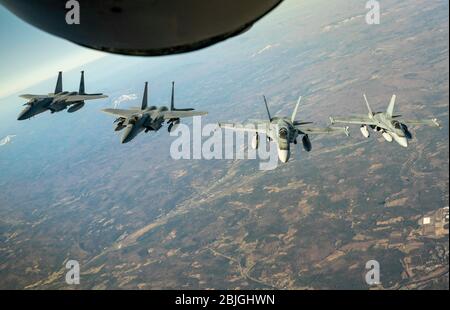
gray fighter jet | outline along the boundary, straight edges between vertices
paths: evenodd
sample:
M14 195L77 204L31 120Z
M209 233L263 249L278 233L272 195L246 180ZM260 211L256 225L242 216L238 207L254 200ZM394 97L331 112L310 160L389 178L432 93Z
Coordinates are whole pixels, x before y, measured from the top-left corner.
M436 127L440 127L437 119L417 120L400 119L402 115L394 115L394 110L396 98L396 95L393 95L386 112L372 112L372 110L365 94L363 96L369 112L368 115L361 115L346 117L330 117L331 123L360 124L360 128L362 135L366 138L370 137L369 127L376 132L380 132L386 141L391 142L394 140L400 145L404 147L408 147L408 139L412 139L412 135L406 125L427 125Z
M82 70L80 84L78 92L71 92L63 91L62 80L62 72L59 72L57 82L54 93L50 93L47 95L36 95L28 94L20 95L20 97L29 100L25 105L27 107L18 115L18 120L23 120L28 119L36 115L44 112L48 110L52 113L58 112L68 108L68 112L72 113L80 109L84 106L85 100L89 100L107 98L107 96L100 93L96 94L85 94L84 77L84 72Z
M174 107L174 82L172 82L172 92L170 109L164 106L159 107L153 106L147 106L148 86L148 82L145 82L144 94L141 107L125 109L104 109L101 111L112 115L118 118L113 122L116 123L115 131L125 130L120 143L127 143L136 137L140 132L157 131L161 128L164 122L167 121L169 132L173 131L179 125L181 117L182 118L205 115L208 113L207 112L195 111L191 108L179 109Z
M268 140L276 142L278 146L278 157L281 162L286 163L290 157L290 146L292 143L297 144L297 138L302 135L302 143L305 151L310 152L312 148L312 145L308 135L317 134L343 133L348 136L348 127L331 127L319 128L308 126L313 123L295 120L301 98L299 98L291 117L272 117L269 110L266 98L267 97L263 96L266 109L268 116L268 120L254 120L242 125L222 123L219 123L219 127L240 131L246 131L255 133L252 139L252 148L257 149L259 145L260 134L264 134Z

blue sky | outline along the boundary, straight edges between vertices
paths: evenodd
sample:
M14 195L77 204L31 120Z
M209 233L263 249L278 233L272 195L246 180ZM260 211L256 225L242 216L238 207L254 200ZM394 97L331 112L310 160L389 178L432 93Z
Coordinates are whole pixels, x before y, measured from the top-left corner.
M73 69L93 60L103 57L105 54L88 49L69 42L46 33L24 22L0 5L0 40L1 44L0 53L0 98L13 94L39 82L55 76L57 71L62 70L66 71Z
M22 92L34 85L50 79L55 80L58 71L67 72L82 67L86 64L107 56L112 59L119 60L124 64L132 64L140 61L138 57L114 56L80 46L42 31L26 23L0 5L0 41L1 45L0 52L0 99ZM266 18L267 22L259 22L258 27L253 27L252 31L240 36L241 38L247 35L254 36L258 34L256 28L262 29L273 26L274 16L271 21ZM168 56L172 65L179 61L188 61L193 53L178 55ZM167 57L149 58L146 62L165 63L161 60ZM212 47L199 51L205 56ZM216 53L220 53L221 48L213 49ZM275 11L282 12L285 5ZM224 47L226 43L221 43L220 47ZM291 0L290 4L298 2Z

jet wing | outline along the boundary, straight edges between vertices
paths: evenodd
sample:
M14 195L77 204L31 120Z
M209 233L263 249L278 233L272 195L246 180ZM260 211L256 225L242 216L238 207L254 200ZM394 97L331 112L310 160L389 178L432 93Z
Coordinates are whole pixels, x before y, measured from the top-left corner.
M18 97L29 100L34 99L40 99L50 97L46 95L37 95L27 94L23 94Z
M296 127L299 131L305 134L324 134L339 133L343 133L347 136L349 136L349 132L348 127L333 127L331 126L323 128L311 127L303 126L300 126Z
M245 124L227 123L220 123L218 124L220 128L228 129L237 131L252 132L256 132L264 134L266 134L268 130L269 122L267 121L262 121L258 122L250 122Z
M436 127L440 127L440 125L436 118L432 119L422 120L414 120L402 119L401 122L406 124L409 125L427 125Z
M338 123L354 124L369 125L376 125L376 122L372 119L365 115L361 115L359 116L339 117L330 117L331 124Z
M189 117L206 115L209 113L205 112L192 110L194 111L165 111L164 114L164 119L169 120L167 119L185 118Z
M72 102L90 100L97 99L108 98L108 96L99 94L94 94L92 95L75 95L69 96L66 98L64 98L64 101L67 102Z
M129 118L140 113L137 112L139 111L120 109L114 109L109 108L105 109L102 109L101 111L107 114L108 114L119 117Z

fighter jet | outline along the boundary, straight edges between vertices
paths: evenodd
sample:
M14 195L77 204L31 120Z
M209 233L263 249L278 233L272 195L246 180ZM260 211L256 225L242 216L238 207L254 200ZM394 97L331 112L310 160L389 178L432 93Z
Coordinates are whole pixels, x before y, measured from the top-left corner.
M78 92L71 92L63 91L62 80L62 72L59 72L54 93L50 93L47 95L36 95L28 94L20 95L20 97L29 100L25 105L27 107L18 115L18 120L23 120L28 119L36 115L44 112L48 110L52 113L58 112L68 108L68 112L72 113L80 109L84 106L85 100L89 100L107 98L107 96L100 93L94 94L85 94L84 75L84 71L81 71L81 78Z
M113 122L116 123L115 131L125 130L120 143L125 143L129 142L137 136L140 132L157 131L161 128L164 122L167 121L169 132L174 131L180 122L180 118L184 118L188 117L206 115L208 112L195 111L191 108L179 109L174 107L174 82L172 82L172 91L170 108L163 106L159 107L153 106L147 106L148 88L148 82L145 82L144 92L141 107L126 109L104 109L101 111L112 115L118 118Z
M240 131L246 131L255 133L252 139L252 148L257 149L259 145L260 134L264 134L268 140L276 142L278 146L278 157L281 162L286 163L290 157L290 146L292 143L297 144L298 137L301 136L303 146L306 152L310 152L312 148L312 145L308 135L321 134L328 134L337 132L346 134L348 137L348 127L331 127L319 128L307 126L313 122L307 122L295 120L299 105L302 97L300 96L291 117L272 117L268 107L267 98L263 96L264 101L268 117L268 120L255 120L243 125L219 123L219 127Z
M401 115L394 115L394 110L396 98L395 93L392 97L386 112L372 112L372 110L365 94L363 96L369 112L368 115L361 115L346 117L330 117L331 123L360 124L360 128L362 135L366 138L370 137L369 127L376 132L380 132L386 141L391 142L394 140L400 145L404 147L408 147L408 140L412 139L412 135L407 126L407 125L427 125L436 127L440 127L440 125L436 119L422 120L412 120L404 119L400 120Z

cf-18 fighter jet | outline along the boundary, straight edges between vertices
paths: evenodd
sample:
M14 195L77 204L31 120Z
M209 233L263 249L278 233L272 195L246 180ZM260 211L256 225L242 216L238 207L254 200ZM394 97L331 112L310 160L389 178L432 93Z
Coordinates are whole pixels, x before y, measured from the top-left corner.
M147 107L148 81L145 85L143 98L141 107L126 109L103 109L102 111L118 118L113 122L116 123L115 131L125 130L120 143L127 143L137 136L142 131L158 131L162 126L165 121L167 121L169 132L173 131L180 122L180 118L206 115L208 112L195 111L192 108L178 109L174 107L174 82L172 82L172 92L170 109L164 106L159 107L153 106Z
M84 77L84 72L82 70L80 84L78 92L71 92L63 91L62 82L62 72L59 72L57 82L54 93L51 93L47 95L33 95L29 94L21 95L19 97L29 100L25 105L27 107L18 115L18 120L23 120L28 119L36 115L44 112L48 110L52 113L61 111L67 108L69 113L75 112L83 107L85 103L84 101L96 99L107 98L107 96L100 93L96 94L85 94Z
M308 126L311 122L296 121L295 119L301 99L300 96L291 117L272 117L269 110L266 98L267 97L263 96L268 116L268 120L255 120L243 125L219 123L219 127L240 131L246 131L255 133L252 139L252 148L257 149L259 145L260 134L265 134L267 139L276 142L278 146L278 157L281 162L286 163L290 157L290 146L292 143L297 144L297 138L302 135L302 143L305 151L310 152L312 147L309 137L312 134L328 134L337 132L344 133L348 136L348 128L338 127L317 128Z
M394 108L396 99L396 95L393 95L386 112L373 112L370 106L365 94L363 94L369 112L367 116L363 115L346 117L329 117L332 124L336 123L357 124L361 125L360 129L362 134L366 139L370 136L369 127L376 132L380 132L386 141L391 142L394 140L403 147L408 147L407 139L412 139L412 135L406 125L427 125L436 127L440 127L437 119L421 120L410 120L404 119L400 120L401 115L394 115Z

